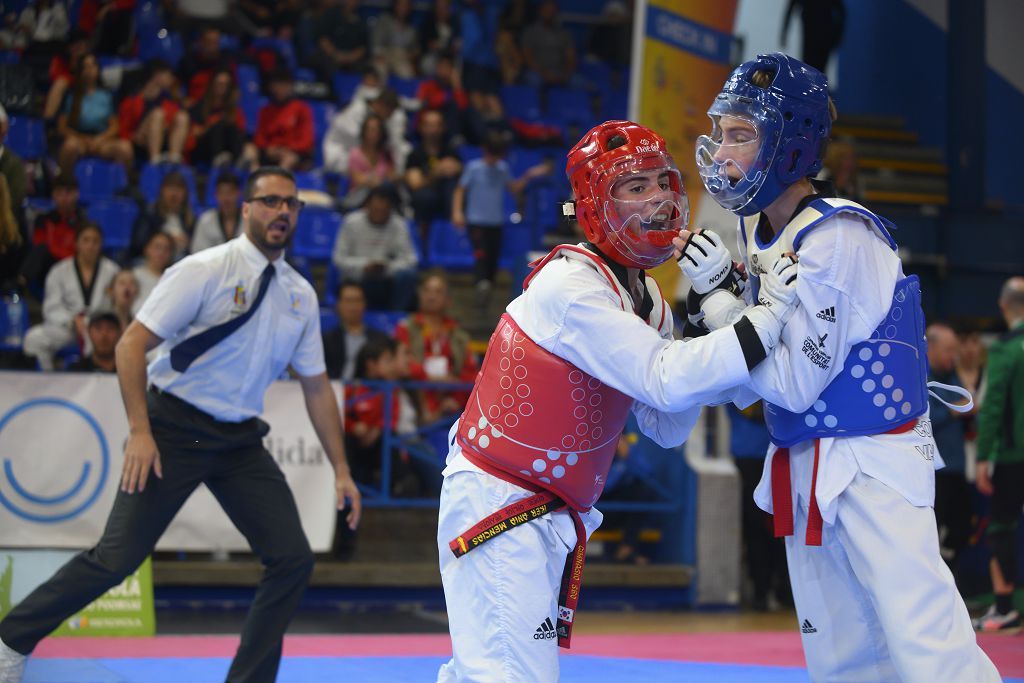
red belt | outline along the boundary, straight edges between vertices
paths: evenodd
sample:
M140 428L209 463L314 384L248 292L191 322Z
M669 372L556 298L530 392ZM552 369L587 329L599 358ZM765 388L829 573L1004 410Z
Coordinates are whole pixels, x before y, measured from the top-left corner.
M771 469L771 482L773 509L774 537L794 536L794 522L792 488L790 472L790 455L789 448L779 448L774 454ZM820 546L822 542L822 532L823 522L816 498L816 483L819 461L820 440L816 438L805 544L809 546ZM900 434L908 432L916 426L917 418L884 433L885 434Z
M548 513L565 508L573 520L577 538L576 546L565 560L559 597L556 633L559 647L569 648L573 623L581 588L587 540L586 531L579 513L556 495L494 468L466 451L462 451L469 460L489 473L511 483L536 492L533 496L515 502L486 517L469 529L450 541L449 546L456 558L460 557L486 542L503 533Z

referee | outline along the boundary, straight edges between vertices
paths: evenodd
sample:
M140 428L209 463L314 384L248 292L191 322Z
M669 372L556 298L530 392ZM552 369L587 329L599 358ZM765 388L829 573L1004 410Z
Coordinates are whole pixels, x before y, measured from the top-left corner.
M333 466L339 507L349 502L348 526L355 529L362 506L345 458L338 405L327 378L319 325L318 301L312 286L283 260L301 208L293 175L282 168L262 167L249 176L242 212L245 233L227 243L190 256L167 270L117 346L116 363L130 430L125 448L121 484L103 534L96 546L76 556L14 609L0 624L0 682L20 682L26 657L61 622L122 581L148 556L175 515L198 485L205 483L265 567L243 628L240 645L226 678L230 682L269 682L275 679L281 657L283 637L311 574L315 559L304 534L292 493L280 469L261 442L270 427L260 419L266 389L290 365L299 378L310 419ZM156 359L146 368L145 353L157 347Z

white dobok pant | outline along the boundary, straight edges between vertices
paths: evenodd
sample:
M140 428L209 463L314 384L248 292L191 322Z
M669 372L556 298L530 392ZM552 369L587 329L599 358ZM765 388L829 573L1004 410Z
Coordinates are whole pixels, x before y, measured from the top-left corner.
M529 491L482 472L459 471L445 477L440 498L438 537L439 558L454 657L439 670L437 683L556 683L559 679L558 647L554 627L557 623L557 604L565 560L576 543L575 527L568 513L560 511L545 515L493 538L457 559L449 548L449 542L487 516L516 501L534 495ZM592 510L589 518L598 522L601 514Z
M978 646L969 615L949 570L940 557L935 517L931 507L915 507L893 489L860 472L839 497L835 523L824 527L822 546L806 546L807 504L802 496L795 512L795 535L786 539L788 565L809 674L815 683L998 683L1002 679L985 653Z

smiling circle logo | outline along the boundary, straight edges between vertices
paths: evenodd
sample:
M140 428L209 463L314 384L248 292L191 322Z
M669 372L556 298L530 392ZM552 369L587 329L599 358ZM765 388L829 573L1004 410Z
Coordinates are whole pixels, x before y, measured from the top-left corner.
M0 505L19 517L41 523L57 523L77 516L93 504L102 492L110 467L109 447L103 431L93 416L79 405L61 398L37 398L15 405L0 418Z

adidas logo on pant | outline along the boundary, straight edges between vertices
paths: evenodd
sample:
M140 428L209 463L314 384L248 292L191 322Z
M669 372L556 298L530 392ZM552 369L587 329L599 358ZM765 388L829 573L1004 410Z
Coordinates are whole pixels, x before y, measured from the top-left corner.
M813 626L809 620L805 619L801 626L801 632L805 634L816 633L817 629Z
M834 306L824 309L816 314L816 317L831 323L836 323L835 310Z
M552 639L557 637L556 631L549 616L547 617L535 631L533 635L533 639L538 640Z

